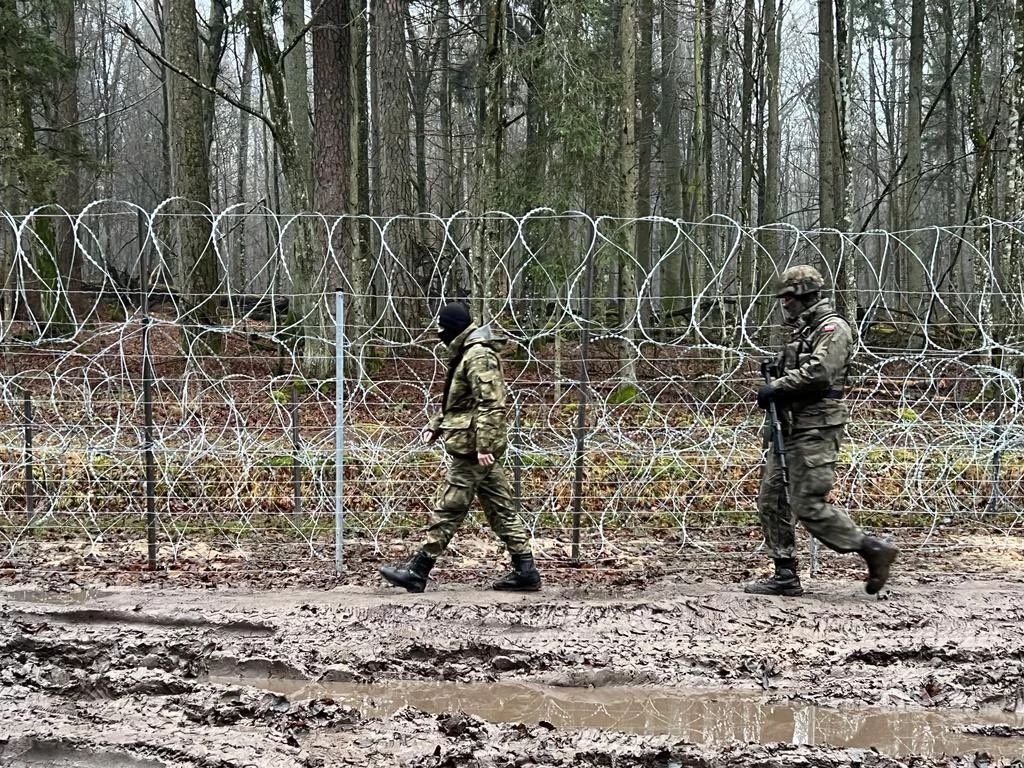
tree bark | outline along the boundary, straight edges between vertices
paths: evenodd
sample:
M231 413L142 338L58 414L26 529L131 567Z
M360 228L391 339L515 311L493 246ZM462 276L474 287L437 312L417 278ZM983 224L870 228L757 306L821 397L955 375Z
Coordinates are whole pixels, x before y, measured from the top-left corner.
M740 185L738 219L742 227L750 227L753 221L752 208L754 145L755 138L754 99L755 71L754 48L754 0L744 0L743 11L742 55L741 60L742 73L740 107ZM741 304L736 308L741 311L746 310L745 299L754 294L753 245L752 238L744 237L739 256L738 283L738 297Z
M440 47L439 56L440 61L438 79L439 124L441 148L440 152L439 185L440 196L439 211L442 216L448 216L456 209L453 176L456 167L453 153L452 134L452 121L450 73L452 64L451 59L450 30L450 9L448 0L439 0L438 11L438 34Z
M285 86L299 165L306 180L308 197L312 196L312 127L310 122L309 77L305 36L305 0L282 0L283 17L282 21L285 45L291 46L290 50L285 50L283 59ZM322 0L313 0L314 7Z
M907 277L904 289L911 293L924 290L925 284L921 262L921 239L917 231L920 225L922 158L922 87L923 81L925 0L911 0L910 48L909 53L906 125L905 129L906 157L903 172L903 225L909 231L906 237L908 251L903 254L906 264L905 273Z
M380 0L376 17L379 106L377 122L380 138L379 166L380 170L380 214L385 217L408 216L412 211L412 182L409 134L410 124L409 81L404 24L407 11L407 0ZM398 219L389 222L385 237L393 262L387 267L398 282L391 287L403 300L402 305L411 314L414 305L408 300L418 292L415 282L406 276L416 274L413 250L413 229L410 221Z
M763 261L759 269L760 283L765 285L772 276L775 268L780 264L781 256L776 225L780 219L779 210L781 194L780 187L780 171L782 151L781 140L780 95L782 8L782 0L764 0L765 74L765 97L767 113L767 130L764 145L764 181L761 195L763 199L760 226ZM759 316L762 322L766 317Z
M217 320L215 294L219 280L216 256L211 243L210 194L210 169L203 94L195 83L201 81L198 32L195 5L188 0L171 0L168 7L167 30L168 60L177 72L182 72L189 77L171 73L171 104L170 127L173 193L184 199L178 210L183 215L176 220L182 271L182 287L186 296L186 324L215 325ZM211 339L206 345L211 353L216 352L220 343Z
M655 99L653 87L653 0L639 0L637 8L638 17L639 41L637 49L637 82L639 114L637 136L637 177L636 214L638 218L636 236L636 255L637 265L644 277L650 274L652 263L652 230L650 222L641 220L652 214L651 189L651 170L655 130L654 121ZM640 310L644 325L649 326L653 309L648 288L648 294Z
M239 157L238 200L244 204L248 202L249 157L251 117L244 112L240 116L239 139ZM235 262L234 277L243 292L249 292L247 255L246 216L239 228L240 232L235 245ZM251 41L247 38L245 44L242 67L241 102L247 107L251 106L252 98L253 52Z
M483 4L484 45L478 90L478 113L481 132L479 144L477 182L481 191L481 213L496 208L502 170L501 166L504 136L504 106L505 94L504 71L504 36L505 0L488 0ZM473 284L473 310L476 317L487 323L492 317L490 304L494 288L491 283L496 234L487 221L482 221L477 228L476 243L470 258Z
M352 91L352 15L348 0L321 0L312 24L314 103L314 209L326 217L328 228L326 245L341 271L326 274L326 285L342 286L341 275L347 276L351 287L346 304L352 313L346 319L352 329L361 330L366 324L367 275L359 258L352 258L354 241L353 219L345 218L353 209L353 197L351 184L353 159L351 138L353 117L357 114ZM330 315L321 310L319 319L326 337Z
M60 0L56 3L53 38L59 50L74 64L56 84L56 117L59 147L67 167L56 189L56 201L68 214L67 218L61 217L54 222L57 252L57 277L62 280L69 300L71 314L79 318L87 305L82 286L82 259L75 242L72 217L78 214L81 208L81 160L83 156L81 135L78 127L80 118L78 90L78 71L77 32L74 0Z
M619 37L620 59L623 86L620 110L620 139L619 154L621 205L622 216L628 220L636 218L639 179L636 134L637 116L636 112L637 36L636 0L623 0L620 13ZM635 230L637 236L631 243L627 242L624 255L619 258L621 323L623 339L621 376L624 384L629 385L636 383L636 369L633 342L637 304L636 268L633 256L638 247L639 231Z
M664 170L663 174L662 207L665 217L678 223L681 219L683 202L680 119L681 60L679 29L679 0L664 0L661 6L661 104L660 109L661 151ZM690 282L688 265L681 244L677 241L670 243L671 252L663 256L661 279L661 304L663 317L667 318L690 298Z
M839 191L836 186L838 154L837 97L838 91L836 69L834 0L818 0L818 79L817 108L819 129L818 146L819 228L823 230L836 228L839 222ZM832 237L824 234L821 238L821 256L823 263L831 266L834 262L836 248Z

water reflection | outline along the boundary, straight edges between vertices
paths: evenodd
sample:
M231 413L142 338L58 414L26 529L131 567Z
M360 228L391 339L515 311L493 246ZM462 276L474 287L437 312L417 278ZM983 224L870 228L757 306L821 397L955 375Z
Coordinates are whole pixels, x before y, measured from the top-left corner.
M959 726L997 724L1024 727L1024 716L1000 711L925 710L921 709L831 709L798 702L769 703L761 695L727 692L710 693L646 687L560 688L529 684L469 684L438 682L404 681L380 685L344 683L314 683L277 679L246 679L244 683L288 696L291 701L327 697L361 710L366 717L385 717L407 704L430 713L465 712L492 722L549 722L558 727L607 729L642 734L667 734L690 742L722 745L736 740L751 743L786 743L871 748L892 756L972 755L981 750L996 758L1018 756L1024 751L1024 739L988 737L957 732ZM213 682L232 683L238 679L218 677Z

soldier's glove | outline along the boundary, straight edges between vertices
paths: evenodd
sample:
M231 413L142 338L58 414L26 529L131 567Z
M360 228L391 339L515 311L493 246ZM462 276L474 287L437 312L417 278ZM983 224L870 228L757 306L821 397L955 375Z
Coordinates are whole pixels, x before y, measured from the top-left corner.
M779 393L776 388L769 384L764 384L758 389L756 398L758 407L762 409L767 410L770 404L778 399Z

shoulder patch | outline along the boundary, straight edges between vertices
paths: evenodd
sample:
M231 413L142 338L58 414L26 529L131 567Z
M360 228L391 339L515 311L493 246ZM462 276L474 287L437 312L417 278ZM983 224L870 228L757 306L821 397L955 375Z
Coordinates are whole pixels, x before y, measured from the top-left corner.
M824 333L829 333L834 331L836 327L835 325L830 323L831 324L824 325L820 330Z

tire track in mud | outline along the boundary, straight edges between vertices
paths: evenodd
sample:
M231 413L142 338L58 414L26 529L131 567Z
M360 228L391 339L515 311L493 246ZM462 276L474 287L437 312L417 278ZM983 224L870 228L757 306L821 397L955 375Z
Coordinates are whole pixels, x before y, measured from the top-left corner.
M273 635L277 628L267 624L243 620L234 620L222 622L211 621L201 617L145 614L112 609L68 609L64 610L38 611L15 610L10 613L12 619L47 621L72 624L141 625L145 626L175 628L207 628L220 632L234 633L244 635Z

